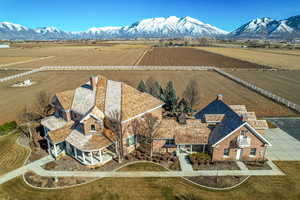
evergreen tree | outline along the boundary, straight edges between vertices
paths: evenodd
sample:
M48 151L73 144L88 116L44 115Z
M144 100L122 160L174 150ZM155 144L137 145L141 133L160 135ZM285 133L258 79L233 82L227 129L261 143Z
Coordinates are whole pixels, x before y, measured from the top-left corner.
M173 85L173 82L171 81L170 80L167 84L167 85L164 91L163 92L162 99L165 103L166 105L166 109L172 112L173 114L176 110L177 106L177 102L178 100L176 95L176 91Z
M141 80L137 88L140 92L148 92L148 89L144 81L145 80Z

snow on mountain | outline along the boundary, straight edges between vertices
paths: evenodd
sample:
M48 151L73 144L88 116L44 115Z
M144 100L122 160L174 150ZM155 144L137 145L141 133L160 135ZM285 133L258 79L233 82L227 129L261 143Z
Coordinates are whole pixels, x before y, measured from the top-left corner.
M49 33L59 33L64 32L59 29L55 27L51 26L52 27L45 27L37 28L34 30L38 33L44 34Z
M16 24L8 22L0 22L0 27L1 29L5 29L11 31L25 31L29 30L28 28L19 24Z
M300 31L295 28L296 27L300 24L300 16L296 16L285 20L276 20L269 18L262 18L253 20L243 25L228 35L229 37L248 38L290 38L299 37L300 35Z

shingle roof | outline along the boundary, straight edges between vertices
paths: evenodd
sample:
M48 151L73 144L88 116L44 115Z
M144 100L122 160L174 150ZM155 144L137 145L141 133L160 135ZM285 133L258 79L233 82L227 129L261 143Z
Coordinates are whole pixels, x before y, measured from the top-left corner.
M215 128L210 136L209 141L211 144L215 144L218 141L225 137L233 131L244 123L241 119L241 117L235 112L226 104L221 100L215 99L217 100L215 100L209 104L203 109L196 114L195 117L200 120L204 120L205 114L223 114L225 115L220 125Z
M210 122L221 122L223 120L224 116L224 114L204 114L205 122L209 123Z
M95 104L95 91L81 86L75 89L75 92L72 105L72 110L82 115L85 115Z
M67 124L67 120L66 122L63 118L59 118L55 116L51 116L44 118L41 120L41 124L47 128L51 131L56 130L63 127Z
M158 135L157 139L175 139L175 143L178 144L204 144L208 143L208 138L211 132L212 131L208 128L208 124L204 123L201 123L201 121L194 119L188 119L186 124L180 124L176 121L173 119L163 119L157 131L158 131Z
M247 120L248 123L254 128L258 130L267 129L269 128L266 120Z
M73 98L74 96L75 90L66 90L68 91L59 92L61 93L56 93L56 96L59 102L64 109L65 110L70 110L72 105Z
M53 131L49 131L48 134L49 138L50 138L52 143L54 144L64 141L70 133L72 131L73 121L69 122L63 127Z

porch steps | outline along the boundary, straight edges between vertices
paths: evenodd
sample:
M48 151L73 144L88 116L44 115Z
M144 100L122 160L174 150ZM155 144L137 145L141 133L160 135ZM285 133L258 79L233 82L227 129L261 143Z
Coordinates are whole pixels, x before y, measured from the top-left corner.
M179 159L182 172L183 171L193 171L193 170L192 166L188 157L188 155L181 153L178 155Z

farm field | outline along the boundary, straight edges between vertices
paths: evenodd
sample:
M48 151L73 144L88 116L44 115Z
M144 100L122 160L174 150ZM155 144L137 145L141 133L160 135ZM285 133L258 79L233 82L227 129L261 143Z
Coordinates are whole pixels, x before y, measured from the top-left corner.
M212 71L53 71L36 73L17 79L1 83L0 88L1 99L0 104L0 123L9 120L16 119L22 109L34 101L37 94L41 91L47 91L52 94L65 90L75 88L86 81L91 75L100 74L114 80L123 81L136 88L140 80L145 80L152 76L154 78L161 81L162 85L166 84L168 80L173 80L176 88L178 96L181 96L188 82L193 79L199 82L201 97L199 109L203 107L216 98L216 94L223 94L226 102L230 104L245 104L248 108L249 111L255 111L258 116L296 116L297 114L287 108L272 101L248 89L243 87L236 83ZM17 81L25 80L23 79L29 79L38 83L26 88L12 88L11 85Z
M230 48L208 47L197 47L195 48L203 50L205 51L214 53L242 60L254 63L261 65L270 66L275 68L284 69L300 69L300 51L296 50L291 52L287 50L256 50L252 49Z
M0 139L0 176L7 172L8 172L14 169L22 166L25 159L29 152L28 150L23 147L19 146L21 145L16 144L16 141L17 137L21 134L17 133L13 133L5 136L1 136Z
M213 66L221 68L264 68L262 66L233 58L228 57L193 48L153 48L150 52L149 50L138 65L167 66Z
M26 72L22 70L0 70L0 78L2 78L16 74Z
M256 85L259 87L266 89L270 91L275 94L285 98L295 103L300 104L300 71L227 71L231 74L240 78Z
M41 46L25 47L27 48L22 47L7 49L0 49L0 63L1 61L1 56L10 57L12 59L11 62L16 62L12 58L21 57L43 57L54 56L51 58L37 60L30 62L11 65L4 67L7 68L38 68L42 66L57 65L134 65L137 61L150 46L141 44L108 44L110 45L80 46L71 46L59 45L53 46L49 45Z
M28 57L22 56L24 57L20 56L0 56L0 66L4 64L6 64L18 62L26 61L34 59L36 57L32 57L26 56Z

